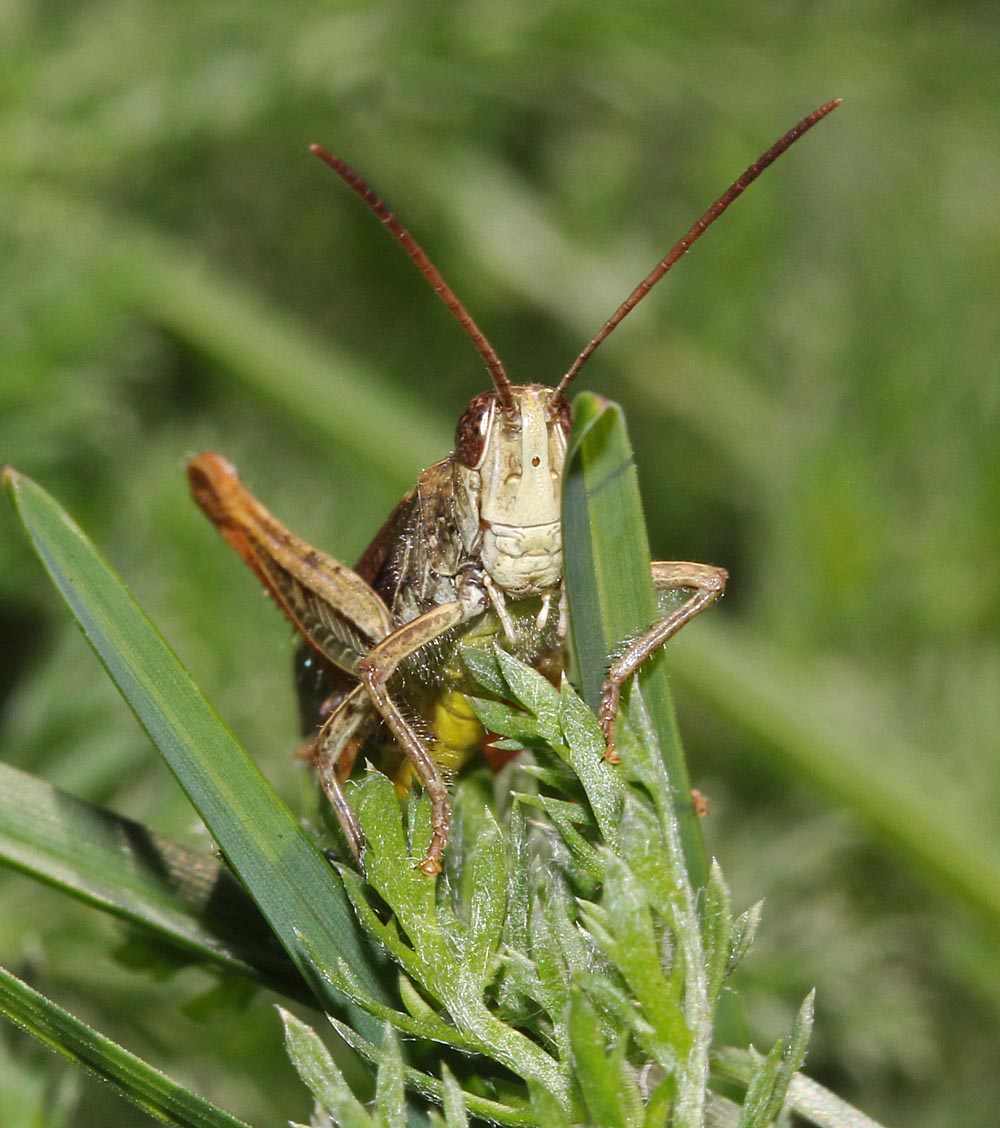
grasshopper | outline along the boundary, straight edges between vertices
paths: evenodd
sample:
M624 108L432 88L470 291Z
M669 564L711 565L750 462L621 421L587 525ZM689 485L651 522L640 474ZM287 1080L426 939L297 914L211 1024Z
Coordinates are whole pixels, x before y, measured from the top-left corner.
M397 751L396 781L403 787L414 774L431 802L431 837L419 869L432 876L440 872L450 832L449 780L487 737L465 697L473 688L461 664L460 647L498 645L555 679L564 667L567 614L562 565L561 488L571 416L566 390L598 346L743 190L797 139L836 107L836 99L810 113L756 160L698 220L615 311L555 386L513 385L494 349L415 239L355 170L317 145L311 148L364 202L397 241L462 326L487 366L493 389L474 396L457 422L455 451L420 474L415 487L399 502L353 570L300 540L277 521L242 484L231 464L218 454L204 452L186 468L194 498L227 541L249 565L304 639L306 670L318 671L323 688L312 752L318 776L358 864L363 862L364 837L343 789L359 748L383 723ZM625 648L608 666L598 716L606 741L606 759L615 763L615 725L622 689L632 675L685 624L720 598L728 575L722 568L691 562L653 562L650 573L656 590L689 592L682 603Z

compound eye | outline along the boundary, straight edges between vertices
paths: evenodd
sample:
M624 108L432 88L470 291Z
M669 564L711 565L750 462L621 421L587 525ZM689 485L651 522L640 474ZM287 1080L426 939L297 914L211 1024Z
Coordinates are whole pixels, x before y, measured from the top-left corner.
M456 429L456 453L465 466L476 470L482 461L496 403L496 392L485 392L478 395L471 400L460 419Z

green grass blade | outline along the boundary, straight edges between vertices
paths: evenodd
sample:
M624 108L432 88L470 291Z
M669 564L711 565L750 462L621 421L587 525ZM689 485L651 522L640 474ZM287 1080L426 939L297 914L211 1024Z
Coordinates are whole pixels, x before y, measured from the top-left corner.
M15 1024L52 1050L101 1079L112 1083L118 1092L151 1116L163 1122L188 1128L247 1128L247 1124L186 1089L147 1063L86 1025L4 969L0 967L0 1011Z
M182 947L194 957L209 960L254 979L276 991L305 1002L315 1001L256 907L229 870L206 853L189 848L142 825L74 797L27 773L0 763L0 861L114 915L153 932L158 938Z
M345 1000L328 985L322 969L344 958L369 992L382 999L386 994L375 972L371 950L361 944L351 905L331 867L197 688L178 659L83 533L41 487L10 469L4 477L20 517L39 556L89 642L212 833L232 867L262 911L281 942L326 1009L343 1010ZM351 1014L368 1036L377 1040L379 1032L362 1013Z
M625 639L632 638L657 620L658 614L650 576L650 555L634 463L620 407L592 394L582 394L574 401L574 421L564 492L565 575L570 605L574 662L584 699L595 710L609 658ZM708 882L708 870L701 830L689 797L690 786L662 653L644 665L639 675L647 708L658 735L667 770L675 791L676 807L690 878L696 890Z

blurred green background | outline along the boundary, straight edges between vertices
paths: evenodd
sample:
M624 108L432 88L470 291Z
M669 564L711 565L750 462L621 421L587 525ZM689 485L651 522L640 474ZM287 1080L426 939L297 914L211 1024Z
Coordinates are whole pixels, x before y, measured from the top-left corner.
M766 896L764 929L742 984L758 1046L782 1033L806 989L818 986L818 1017L809 1072L890 1125L985 1125L1000 1102L1000 583L1000 381L998 377L1000 20L993 5L849 1L838 4L503 2L349 4L18 0L0 6L0 456L54 491L95 538L273 780L296 803L311 789L289 754L296 742L289 629L187 497L182 463L202 448L226 452L263 500L297 533L352 562L421 467L444 455L460 408L486 381L472 347L398 249L306 147L317 140L357 165L413 229L520 381L552 382L655 260L760 151L816 104L839 95L846 104L769 171L597 353L578 383L619 399L629 413L656 555L723 563L733 575L725 603L678 638L671 667L694 780L713 803L705 830L741 905ZM204 971L146 958L119 927L13 873L0 878L0 959L62 1003L235 1112L265 1125L308 1117L308 1102L286 1063L268 998L234 999ZM191 810L75 631L6 509L0 513L0 746L6 760L162 830L200 841ZM10 1030L0 1028L0 1103L8 1126L148 1122Z

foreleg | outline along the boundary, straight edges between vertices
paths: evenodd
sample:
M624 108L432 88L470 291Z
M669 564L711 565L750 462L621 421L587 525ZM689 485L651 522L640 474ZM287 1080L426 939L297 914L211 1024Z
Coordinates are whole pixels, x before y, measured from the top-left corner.
M431 877L441 872L441 857L447 844L450 832L450 802L446 781L421 737L417 734L388 690L388 682L403 662L422 648L462 622L467 617L462 604L455 602L436 606L398 629L376 645L360 663L361 676L372 701L387 724L405 756L409 759L418 778L431 803L431 838L420 869Z
M617 763L615 747L615 727L623 685L634 673L689 621L719 599L723 593L729 575L724 569L709 565L690 562L652 562L651 569L653 585L657 592L688 589L694 594L644 634L630 644L624 652L610 667L602 689L598 718L607 743L606 760Z

